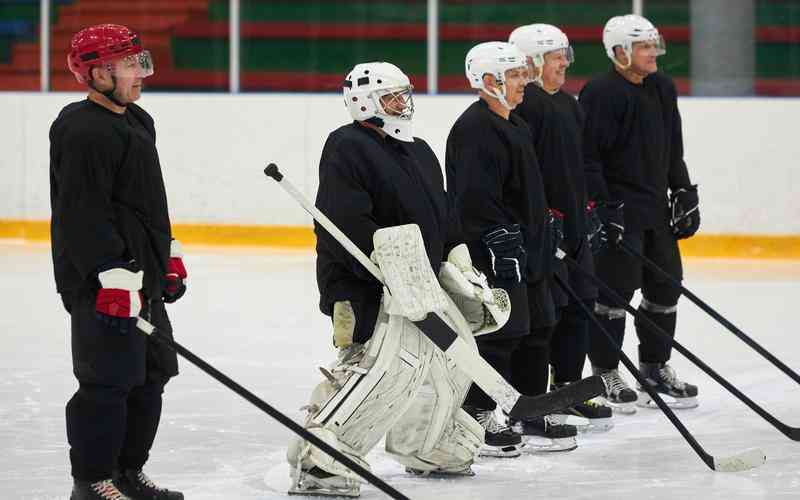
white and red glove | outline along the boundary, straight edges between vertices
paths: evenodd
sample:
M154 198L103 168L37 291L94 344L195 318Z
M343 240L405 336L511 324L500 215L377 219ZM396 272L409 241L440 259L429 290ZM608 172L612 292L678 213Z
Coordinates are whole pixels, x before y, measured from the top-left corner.
M123 334L127 333L131 318L136 318L141 311L143 299L141 293L143 274L142 270L134 271L135 267L130 264L121 264L98 273L97 277L101 287L97 292L96 303L97 317L111 327L118 329Z
M165 303L172 303L181 298L186 291L186 286L187 272L182 259L184 254L180 242L174 239L171 241L170 256L166 276L166 283L163 294L163 299Z

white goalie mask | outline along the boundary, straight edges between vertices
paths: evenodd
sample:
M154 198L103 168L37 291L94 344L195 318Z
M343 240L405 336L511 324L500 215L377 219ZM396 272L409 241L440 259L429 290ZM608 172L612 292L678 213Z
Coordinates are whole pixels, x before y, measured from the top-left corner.
M656 55L662 55L666 53L666 45L663 38L655 26L647 19L637 14L612 17L606 24L603 31L603 42L607 55L615 64L623 69L630 68L633 44L637 42L653 42L656 46ZM622 66L615 56L614 50L616 46L621 46L627 58L628 62L626 66Z
M565 57L569 64L574 63L574 52L565 33L555 26L546 24L531 24L516 28L509 36L509 43L517 47L527 56L531 58L535 67L540 68L544 66L544 58L547 53L558 51L563 51ZM540 70L533 79L538 85L542 87L542 75Z
M365 121L376 125L393 138L407 142L413 142L412 123L414 108L412 94L413 87L408 77L395 65L385 62L370 62L358 64L348 73L343 85L343 93L345 104L352 118L358 121Z
M527 60L525 54L518 48L510 43L502 42L486 42L474 46L467 54L465 60L465 70L466 76L472 88L482 90L498 99L507 109L511 109L505 97L505 75L506 71L519 68L527 68ZM483 77L487 74L493 75L500 89L485 87Z

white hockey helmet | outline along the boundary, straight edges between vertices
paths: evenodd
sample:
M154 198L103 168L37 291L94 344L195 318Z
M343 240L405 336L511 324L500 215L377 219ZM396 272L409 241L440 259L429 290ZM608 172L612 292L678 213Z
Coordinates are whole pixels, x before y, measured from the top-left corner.
M616 16L610 19L606 24L603 31L603 43L608 57L616 64L621 67L615 56L614 50L615 46L621 46L628 60L628 64L622 69L626 69L630 66L633 46L634 42L652 42L656 44L657 55L662 55L666 53L666 45L663 38L655 26L647 19L638 15L631 14L622 16Z
M345 104L353 120L366 121L379 127L390 136L401 141L413 142L412 127L412 120L414 109L412 94L413 87L408 77L396 66L387 62L369 62L356 65L347 75L343 85L343 93ZM388 94L392 98L386 102L381 99Z
M527 68L527 60L525 54L514 45L504 42L486 42L474 46L467 54L465 60L465 70L466 76L472 88L482 90L497 98L506 108L511 109L505 97L505 73L509 70L519 68ZM501 89L487 89L484 85L483 77L487 74L493 75Z
M532 58L535 66L540 67L544 65L544 55L550 52L563 49L567 59L571 64L574 60L574 52L565 33L555 26L547 24L532 24L519 27L512 31L509 37L509 43L515 45L527 56Z

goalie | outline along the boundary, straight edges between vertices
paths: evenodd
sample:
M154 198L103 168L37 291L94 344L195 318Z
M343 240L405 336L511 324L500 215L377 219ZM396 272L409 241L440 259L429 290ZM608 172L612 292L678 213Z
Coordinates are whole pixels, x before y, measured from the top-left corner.
M320 184L315 204L367 254L371 254L393 289L386 289L320 226L315 227L317 238L317 272L321 311L332 318L333 342L339 353L330 369L321 369L326 378L314 389L308 409L307 429L368 469L364 456L385 436L387 452L411 473L472 475L471 466L484 440L484 428L460 408L471 382L412 322L429 312L437 312L476 350L474 336L502 328L511 311L505 291L489 289L485 277L473 268L467 247L458 241L459 226L445 194L442 170L428 143L412 136L413 101L410 80L398 67L385 62L357 64L346 77L343 90L345 103L354 121L330 133L323 150L319 168ZM358 497L361 485L356 475L307 442L299 439L291 443L287 454L292 482L289 494Z

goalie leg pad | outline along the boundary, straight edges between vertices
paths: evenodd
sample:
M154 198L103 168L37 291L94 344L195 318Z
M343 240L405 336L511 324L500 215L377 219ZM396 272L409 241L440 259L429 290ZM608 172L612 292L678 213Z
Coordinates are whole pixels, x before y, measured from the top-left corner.
M402 316L388 316L382 312L372 338L365 345L343 350L342 355L330 370L323 370L327 379L314 390L309 408L312 414L306 425L308 429L351 457L359 457L359 463L363 463L363 458L406 411L428 372L435 347L412 323ZM289 451L289 463L295 466L299 463L304 470L316 466L332 474L356 478L352 472L314 447L302 442L292 446Z
M416 223L379 229L374 233L373 240L375 249L372 257L377 263L384 276L385 284L390 293L384 293L384 305L387 312L404 316L414 321L419 321L425 318L428 313L443 310L447 307L446 297L430 264L419 227Z
M473 463L484 441L484 428L461 408L472 381L456 366L453 360L437 350L434 354L428 375L410 408L386 436L386 451L398 462L418 472L450 472L463 473ZM452 302L443 316L459 335L477 352L477 347L465 319Z

